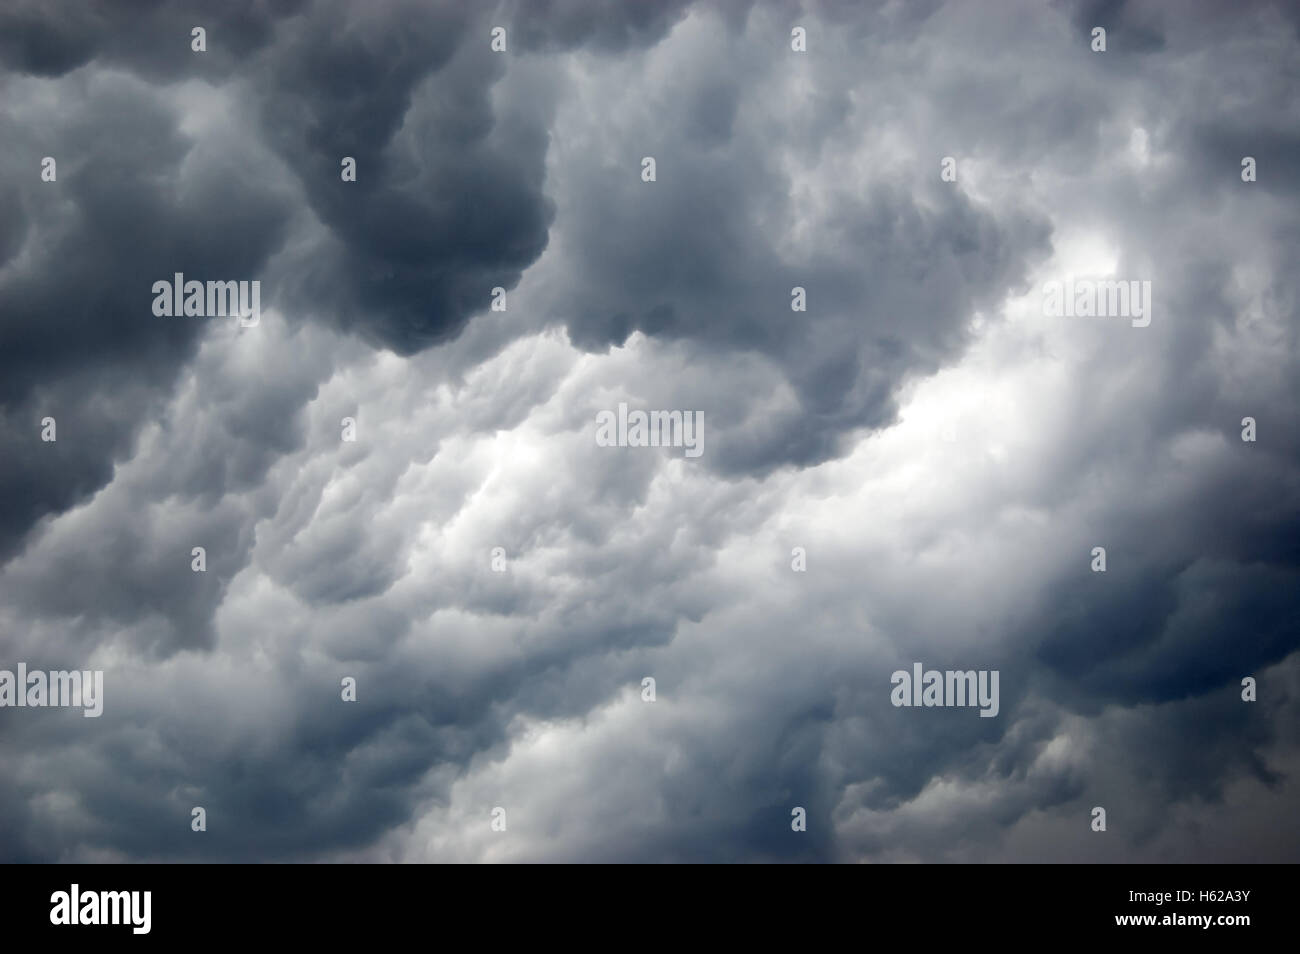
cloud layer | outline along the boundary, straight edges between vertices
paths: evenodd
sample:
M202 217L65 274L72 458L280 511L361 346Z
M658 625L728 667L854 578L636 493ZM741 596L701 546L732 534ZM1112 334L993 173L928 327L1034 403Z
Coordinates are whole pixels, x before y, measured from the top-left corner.
M132 10L18 2L0 12L0 410L0 668L105 670L105 714L0 708L0 857L6 860L765 861L1296 861L1300 732L1300 475L1297 140L1300 21L1286 5L1031 4L554 3L225 3L219 15L165 2ZM1150 280L1152 324L1044 317L1043 283L1087 276ZM261 323L154 317L150 285L173 276L263 282ZM892 706L890 675L912 667L1000 671L1000 712ZM702 410L705 451L597 446L595 415L618 407ZM1093 27L1107 28L1107 52L1090 50ZM191 831L192 807L206 808L208 831Z

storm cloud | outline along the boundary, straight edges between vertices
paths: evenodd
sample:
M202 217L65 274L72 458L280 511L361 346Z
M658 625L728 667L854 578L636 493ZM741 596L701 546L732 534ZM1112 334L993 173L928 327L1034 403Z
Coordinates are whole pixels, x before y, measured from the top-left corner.
M0 493L0 669L103 669L104 713L0 707L0 858L10 861L1297 861L1300 739L1300 383L1297 140L1300 21L1288 4L663 2L298 2L6 5L0 18ZM1095 277L1151 282L1152 323L1046 316L1044 283ZM261 322L154 316L153 282L189 278L261 282ZM924 669L1000 672L1000 711L893 705L891 673ZM598 444L595 420L619 407L702 412L704 451Z

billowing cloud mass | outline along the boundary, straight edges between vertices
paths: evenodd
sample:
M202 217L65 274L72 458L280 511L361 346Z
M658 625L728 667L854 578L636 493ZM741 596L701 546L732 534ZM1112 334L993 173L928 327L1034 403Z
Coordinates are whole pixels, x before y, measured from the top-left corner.
M1299 861L1300 751L1300 272L1300 17L1289 3L925 3L275 2L96 4L18 0L0 7L0 670L103 670L103 709L0 706L0 859L11 861ZM188 280L260 282L261 320L156 315L152 287L179 272ZM998 672L997 714L970 706L897 706L892 674L922 669ZM698 457L679 447L606 446L597 420L620 408L699 413ZM1123 281L1151 289L1142 314L1087 318L1049 313L1050 284Z

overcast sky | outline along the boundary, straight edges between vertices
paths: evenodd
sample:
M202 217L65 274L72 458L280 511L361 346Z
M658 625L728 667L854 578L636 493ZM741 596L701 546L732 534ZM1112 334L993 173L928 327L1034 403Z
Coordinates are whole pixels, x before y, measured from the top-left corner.
M104 670L104 711L0 707L0 859L7 861L1300 861L1300 270L1300 8L1291 3L851 2L224 2L219 5L6 0L0 27L0 668ZM151 286L180 272L188 279L260 281L261 322L155 316ZM1000 711L893 706L891 673L913 667L1000 672ZM1084 278L1151 282L1150 324L1044 315L1044 283ZM700 411L704 451L598 445L596 417L619 407Z

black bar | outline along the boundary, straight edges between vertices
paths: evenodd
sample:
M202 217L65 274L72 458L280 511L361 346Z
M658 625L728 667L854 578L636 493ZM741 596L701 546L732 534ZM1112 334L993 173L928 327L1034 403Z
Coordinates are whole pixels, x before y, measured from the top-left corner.
M1168 866L1003 865L995 866L863 866L794 871L791 866L731 866L726 871L625 866L599 872L578 865L566 870L488 872L434 866L272 865L57 865L8 867L17 884L6 892L1 909L6 939L33 938L57 942L117 939L131 944L184 941L371 942L410 935L437 944L516 936L538 943L563 937L612 944L673 946L706 937L730 940L751 935L759 942L800 944L842 933L849 942L882 943L901 930L908 950L938 940L978 943L1099 937L1144 944L1203 940L1217 944L1293 936L1291 867L1258 865ZM119 925L51 924L55 892L68 893L75 882L82 904L91 892L150 892L148 933L135 933L129 914L143 911L124 907ZM1117 923L1117 918L1154 916L1150 924ZM1187 921L1210 916L1209 927ZM1248 923L1218 923L1228 916Z

